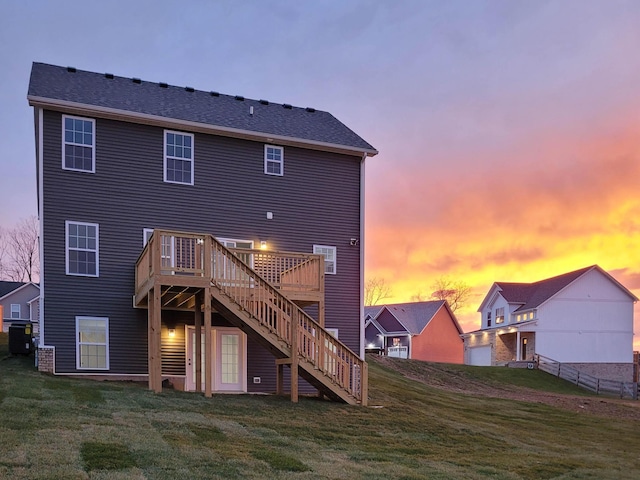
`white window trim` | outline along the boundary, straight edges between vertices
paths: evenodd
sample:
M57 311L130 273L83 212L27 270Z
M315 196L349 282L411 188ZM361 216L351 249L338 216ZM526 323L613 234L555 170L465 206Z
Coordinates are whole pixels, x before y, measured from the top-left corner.
M313 244L313 254L324 254L323 252L319 252L316 250L320 248L324 249L328 249L333 251L333 258L334 256L333 263L334 267L333 272L327 271L326 263L328 263L325 255L325 269L324 273L327 274L333 275L337 274L337 246L319 245Z
M147 243L154 231L154 229L152 228L143 228L143 247L146 246Z
M96 124L95 119L69 115L62 115L62 169L64 170L88 173L95 173L95 167L96 159L95 161L96 150L95 146L96 140ZM93 126L92 129L92 166L91 170L87 170L74 168L65 167L66 148L67 143L65 139L65 119L68 118L91 122ZM85 144L77 144L74 142L69 142L70 145L89 146Z
M254 241L252 240L242 239L232 238L216 237L216 240L224 245L225 247L230 248L242 248L240 247L227 247L227 243L247 243L251 245L248 249L254 249Z
M76 316L76 330L75 334L76 336L75 340L76 350L76 369L81 370L110 370L109 339L109 317L78 316ZM105 322L105 342L106 352L105 367L80 367L80 346L81 345L79 335L79 322L82 320L100 320ZM94 345L103 345L102 343Z
M266 175L279 176L284 176L284 147L272 145L265 144L264 149L264 172ZM280 155L281 159L280 161L274 160L267 160L267 152L269 148L280 150ZM268 162L277 163L280 165L280 173L276 173L268 172L267 166Z
M168 130L164 130L163 135L163 178L165 183L168 183L180 185L194 185L195 157L195 149L194 134L178 131ZM183 136L187 136L191 137L191 176L190 183L180 182L167 179L167 134L169 133ZM181 157L171 157L171 158L184 161L189 160Z
M83 222L73 221L66 220L65 223L65 261L66 275L74 276L89 277L99 277L99 224ZM95 251L96 255L96 274L69 273L69 224L90 226L94 226L96 229L96 247Z
M21 319L21 304L11 304L10 309L10 318L13 319ZM14 317L14 312L16 312L16 309L13 307L17 307L17 312L18 316L16 317Z

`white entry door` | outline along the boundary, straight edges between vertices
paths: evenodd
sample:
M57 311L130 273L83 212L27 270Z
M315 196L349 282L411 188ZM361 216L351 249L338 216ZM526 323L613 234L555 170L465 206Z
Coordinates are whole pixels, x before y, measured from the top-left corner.
M212 329L212 391L227 392L243 392L247 390L246 377L246 336L240 329L228 327L220 327ZM187 326L186 364L186 376L185 389L189 391L195 391L196 368L195 355L196 335L194 326ZM201 339L201 389L204 390L205 372L205 337L203 328Z
M216 360L216 364L214 370L214 389L217 391L232 391L241 392L246 391L246 335L238 329L234 328L220 328L215 330L215 342L217 353L215 356Z

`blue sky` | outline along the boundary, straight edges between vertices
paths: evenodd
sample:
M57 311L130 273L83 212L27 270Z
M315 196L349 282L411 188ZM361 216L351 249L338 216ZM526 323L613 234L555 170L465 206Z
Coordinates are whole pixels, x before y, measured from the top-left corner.
M6 226L36 212L33 115L25 99L32 60L267 100L328 110L381 151L367 164L367 275L385 278L393 287L393 300L406 301L444 273L472 284L475 297L462 319L467 330L479 322L474 310L493 281L532 281L598 263L640 296L640 201L637 194L640 171L640 1L455 1L198 1L134 0L99 1L5 1L0 19L0 112L0 225Z

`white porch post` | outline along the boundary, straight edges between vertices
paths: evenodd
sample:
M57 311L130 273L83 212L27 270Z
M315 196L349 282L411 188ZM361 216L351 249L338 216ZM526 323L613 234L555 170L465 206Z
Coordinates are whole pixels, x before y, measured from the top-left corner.
M520 361L521 359L521 341L519 328L516 332L517 336L516 343L516 361Z

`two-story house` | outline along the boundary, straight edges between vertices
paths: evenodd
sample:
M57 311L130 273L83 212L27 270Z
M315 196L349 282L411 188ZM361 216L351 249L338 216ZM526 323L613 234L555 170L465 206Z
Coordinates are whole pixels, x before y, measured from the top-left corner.
M515 361L533 362L535 355L541 355L555 361L568 364L586 373L603 378L630 382L633 370L633 329L634 307L637 297L599 266L595 265L532 283L495 282L489 290L478 310L481 315L481 329L463 334L465 353L465 363L473 365L503 365Z
M151 389L159 392L167 379L178 388L205 392L281 392L290 388L293 400L297 398L299 376L322 394L351 403L366 403L366 366L364 359L363 290L364 160L378 151L326 111L198 90L34 62L28 92L29 105L34 106L39 216L41 224L41 273L40 368L58 375L80 375L147 380Z
M365 306L365 327L366 349L372 352L378 352L392 357L403 358L434 362L457 363L463 363L463 342L460 336L463 332L454 314L446 301L440 300L383 305L381 306Z

